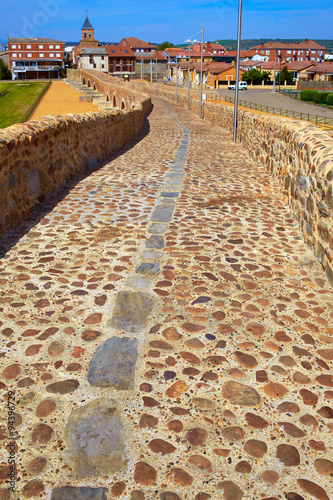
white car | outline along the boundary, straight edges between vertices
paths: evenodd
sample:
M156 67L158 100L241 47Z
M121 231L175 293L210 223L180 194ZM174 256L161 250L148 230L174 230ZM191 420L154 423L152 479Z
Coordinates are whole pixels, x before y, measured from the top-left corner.
M239 81L238 88L241 90L247 90L247 82L243 81L241 81L240 83ZM236 84L232 84L228 86L228 89L235 90L236 88Z

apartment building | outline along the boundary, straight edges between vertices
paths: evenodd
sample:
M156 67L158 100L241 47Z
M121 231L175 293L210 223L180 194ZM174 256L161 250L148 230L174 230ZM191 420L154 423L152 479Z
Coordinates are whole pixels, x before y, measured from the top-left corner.
M293 43L285 42L287 43L275 42L263 43L259 45L252 47L251 51L256 52L252 54L254 55L266 56L265 57L267 61L274 61L275 58L287 62L303 61L320 62L324 60L325 52L325 47L320 45L312 40L305 39L304 41L297 43Z
M40 79L59 78L61 69L63 68L63 61L64 53L63 42L47 38L8 38L7 43L8 47L9 65L12 72L12 76L13 80L18 79Z

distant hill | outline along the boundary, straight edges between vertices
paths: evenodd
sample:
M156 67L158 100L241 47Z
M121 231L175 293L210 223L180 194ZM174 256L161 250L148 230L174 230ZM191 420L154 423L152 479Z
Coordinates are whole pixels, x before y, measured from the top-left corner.
M241 49L245 50L262 43L277 42L287 43L285 42L295 43L304 41L304 38L300 39L275 39L262 38L258 39L247 39L241 40ZM224 39L213 40L215 43L219 43L229 50L236 50L237 46L237 40L231 39L222 40ZM320 45L325 46L327 52L333 49L333 40L329 39L315 39L314 41Z

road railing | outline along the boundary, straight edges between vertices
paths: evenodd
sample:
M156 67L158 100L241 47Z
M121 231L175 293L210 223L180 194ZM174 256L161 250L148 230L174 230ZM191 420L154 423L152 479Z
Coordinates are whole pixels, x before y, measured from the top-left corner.
M314 114L295 111L287 110L270 106L255 103L239 99L239 105L246 108L252 109L270 114L278 115L283 116L290 118L302 120L317 124L333 126L333 119L331 118L320 116ZM230 103L234 103L234 98L229 96L224 95L224 100Z

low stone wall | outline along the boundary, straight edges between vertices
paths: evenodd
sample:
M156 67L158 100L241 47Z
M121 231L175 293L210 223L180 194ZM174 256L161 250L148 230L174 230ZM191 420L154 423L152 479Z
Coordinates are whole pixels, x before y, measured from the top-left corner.
M54 190L63 184L72 176L79 171L92 168L109 157L111 153L128 143L141 132L144 122L144 116L151 108L151 98L141 93L136 98L134 106L123 110L93 112L77 115L52 116L16 125L0 130L0 238L10 229L16 226L43 200ZM123 92L117 97L122 99Z
M331 134L307 122L280 117L254 114L249 111L239 110L237 137L247 148L252 158L260 163L275 177L279 179L282 191L292 210L299 225L305 240L323 266L331 284L333 283L333 138ZM203 101L203 118L211 123L218 125L233 133L234 108L220 103ZM157 97L175 102L175 89L158 84ZM191 91L190 109L199 115L199 97L197 91ZM187 108L187 89L178 89L178 104ZM145 81L144 86L146 92L152 96L156 95L156 85ZM136 86L143 85L136 82Z
M140 103L143 108L144 113L148 112L151 106L151 100L147 101L147 94L143 92L136 83L135 88L131 89L131 84L125 85L120 84L119 79L110 76L95 70L68 70L68 79L76 83L79 82L95 90L100 94L104 96L106 101L110 103L110 107L122 109L133 109Z

